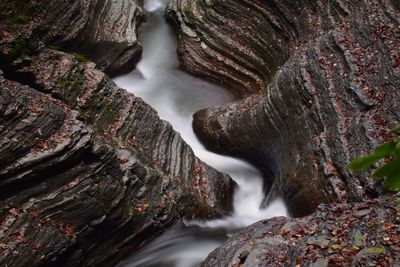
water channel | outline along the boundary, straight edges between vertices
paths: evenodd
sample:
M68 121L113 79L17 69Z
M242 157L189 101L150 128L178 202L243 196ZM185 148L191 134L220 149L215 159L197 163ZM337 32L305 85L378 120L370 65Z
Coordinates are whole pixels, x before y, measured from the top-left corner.
M200 262L206 258L209 253L225 240L235 231L259 220L277 216L287 216L285 204L280 200L276 200L264 209L259 208L263 197L262 175L257 169L245 162L229 157L218 155L206 150L199 141L192 130L192 114L201 109L225 104L234 100L233 95L226 89L191 76L180 69L176 51L177 43L175 34L164 18L164 11L168 0L146 0L145 7L149 14L148 20L141 28L139 36L144 49L142 58L133 72L113 79L119 86L142 98L156 110L161 118L170 122L174 128L191 147L197 157L218 170L229 174L239 185L234 196L234 209L232 214L224 218L210 221L188 221L183 225L175 226L147 245L140 251L119 263L118 267L159 267L163 266L184 267L198 266Z

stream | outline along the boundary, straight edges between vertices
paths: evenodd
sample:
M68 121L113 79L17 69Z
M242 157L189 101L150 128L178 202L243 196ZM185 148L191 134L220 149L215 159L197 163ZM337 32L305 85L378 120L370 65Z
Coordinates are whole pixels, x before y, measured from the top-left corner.
M218 155L206 150L196 137L192 129L192 114L201 109L225 104L234 100L233 95L226 89L191 76L179 69L179 63L176 52L177 40L172 28L165 22L164 11L167 0L145 0L145 8L149 14L148 20L141 28L139 36L144 49L142 58L133 72L113 79L119 86L140 97L157 110L160 118L171 123L173 127L191 147L197 157L218 170L229 174L238 184L234 197L234 209L231 215L224 218L208 221L187 221L182 225L175 226L148 244L141 250L119 263L117 267L151 267L160 266L187 267L198 266L207 256L211 252L236 231L259 220L277 216L287 216L285 204L279 199L272 202L268 207L261 210L260 206L264 196L263 189L262 175L257 169L243 161L229 157Z

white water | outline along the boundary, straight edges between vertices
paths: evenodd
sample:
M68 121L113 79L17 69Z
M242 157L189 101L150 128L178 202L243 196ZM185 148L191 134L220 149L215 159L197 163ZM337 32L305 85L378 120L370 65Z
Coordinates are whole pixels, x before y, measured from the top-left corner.
M266 209L261 209L260 205L263 198L263 186L261 173L250 165L242 161L232 158L215 154L205 150L194 134L191 126L193 113L201 109L224 104L233 100L233 96L225 89L195 78L180 70L176 52L177 45L174 33L163 17L163 12L166 0L146 0L145 5L146 10L151 13L148 20L141 30L140 38L144 48L143 56L135 71L127 75L119 77L114 80L119 86L139 96L156 109L162 119L169 121L182 137L192 148L197 157L220 171L228 173L239 185L234 196L234 212L229 216L221 219L209 221L196 221L186 222L184 226L176 226L146 246L143 250L120 263L119 266L131 267L138 266L169 266L182 267L197 266L214 249L226 238L226 234L262 219L278 216L287 216L285 204L280 200L273 201Z

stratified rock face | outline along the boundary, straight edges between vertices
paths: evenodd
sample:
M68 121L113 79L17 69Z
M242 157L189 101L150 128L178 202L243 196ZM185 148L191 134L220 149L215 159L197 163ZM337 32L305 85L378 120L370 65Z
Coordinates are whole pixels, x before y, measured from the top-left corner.
M0 266L110 266L128 253L132 253L168 227L186 217L208 218L221 216L231 209L232 197L234 184L227 175L219 173L196 158L190 148L167 122L160 120L156 112L140 99L119 88L91 62L80 62L80 57L44 47L40 41L40 37L32 38L29 28L33 25L28 22L13 32L10 22L6 19L0 26L0 94Z
M386 198L380 201L371 201L367 203L324 206L320 206L314 215L298 219L291 219L279 217L268 220L261 221L247 228L235 235L228 241L211 253L201 267L221 267L230 266L234 267L291 266L372 266L398 266L400 262L400 255L399 251L400 235L398 227L399 223L400 208L397 199L397 204L391 199Z
M167 13L169 17L178 27L179 43L178 50L183 68L193 73L222 84L229 88L239 96L244 96L262 91L281 65L288 59L292 51L296 49L318 30L327 28L334 22L327 18L334 16L336 21L348 12L340 1L336 1L327 7L326 1L285 0L277 1L245 0L241 1L235 0L220 1L216 0L171 0Z
M16 26L25 19L33 18L32 29L34 36L38 36L47 44L56 45L66 50L78 52L95 62L98 66L109 74L114 74L132 69L141 57L142 48L138 41L136 32L139 25L145 18L144 12L141 1L135 0L79 0L67 1L59 0L31 1L24 0L20 1L10 1L0 4L3 14L11 17L10 21Z
M242 49L247 34L257 38L267 32L267 36L280 33L288 36L283 43L263 36L264 45L258 50L250 46L245 58L240 58L240 53L232 52L231 57L247 71L257 70L267 76L272 73L270 67L249 67L251 63L264 54L272 56L274 64L284 63L278 70L262 95L256 95L226 106L199 112L195 115L194 127L197 134L209 149L250 160L262 169L266 177L266 186L274 195L283 194L293 215L302 215L312 212L319 203L334 201L357 201L362 199L374 184L367 173L355 176L346 169L351 158L365 153L388 138L386 129L395 126L400 120L400 16L400 8L396 1L320 1L293 3L269 1L262 2L256 1L251 5L245 1L182 1L174 1L170 11L180 24L182 61L185 67L190 65L191 70L205 76L229 72L231 64L218 64L216 70L204 69L205 65L212 63L219 58L206 55L204 51L231 51L225 42L238 50ZM204 28L214 29L221 20L226 25L233 19L237 22L246 19L245 23L233 33L222 27L220 33L213 35L199 34L198 26L202 18L205 22ZM270 31L271 23L259 23L260 10L271 10L262 16L264 20L273 21L282 28ZM200 51L202 41L214 44ZM188 28L197 33L196 37L188 38ZM254 87L244 84L243 91L252 92ZM229 78L221 78L227 83L235 87ZM276 50L282 51L281 55L271 53ZM238 8L235 12L227 6ZM269 80L259 76L264 82ZM219 17L218 21L209 18ZM222 13L221 5L226 7Z

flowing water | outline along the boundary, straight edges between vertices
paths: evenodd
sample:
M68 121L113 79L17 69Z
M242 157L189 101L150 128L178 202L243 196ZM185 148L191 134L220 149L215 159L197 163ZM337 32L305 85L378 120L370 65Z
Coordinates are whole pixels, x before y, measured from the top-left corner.
M140 251L120 263L118 267L132 267L136 266L147 267L163 266L186 267L197 266L214 249L233 232L259 220L277 216L287 216L285 204L280 200L273 201L267 208L261 209L260 205L264 195L263 192L262 177L259 171L247 163L236 159L215 154L206 150L198 140L192 129L192 116L194 112L204 108L221 105L234 100L233 95L225 89L193 77L180 70L176 52L177 42L174 32L166 22L163 15L167 0L147 0L144 5L149 14L149 19L141 28L140 38L144 48L142 59L138 64L136 70L129 74L119 77L114 80L119 86L141 97L154 108L162 119L169 121L182 137L192 148L197 157L220 171L228 173L239 185L234 196L234 209L231 215L221 219L206 221L191 221L172 228L146 246Z

